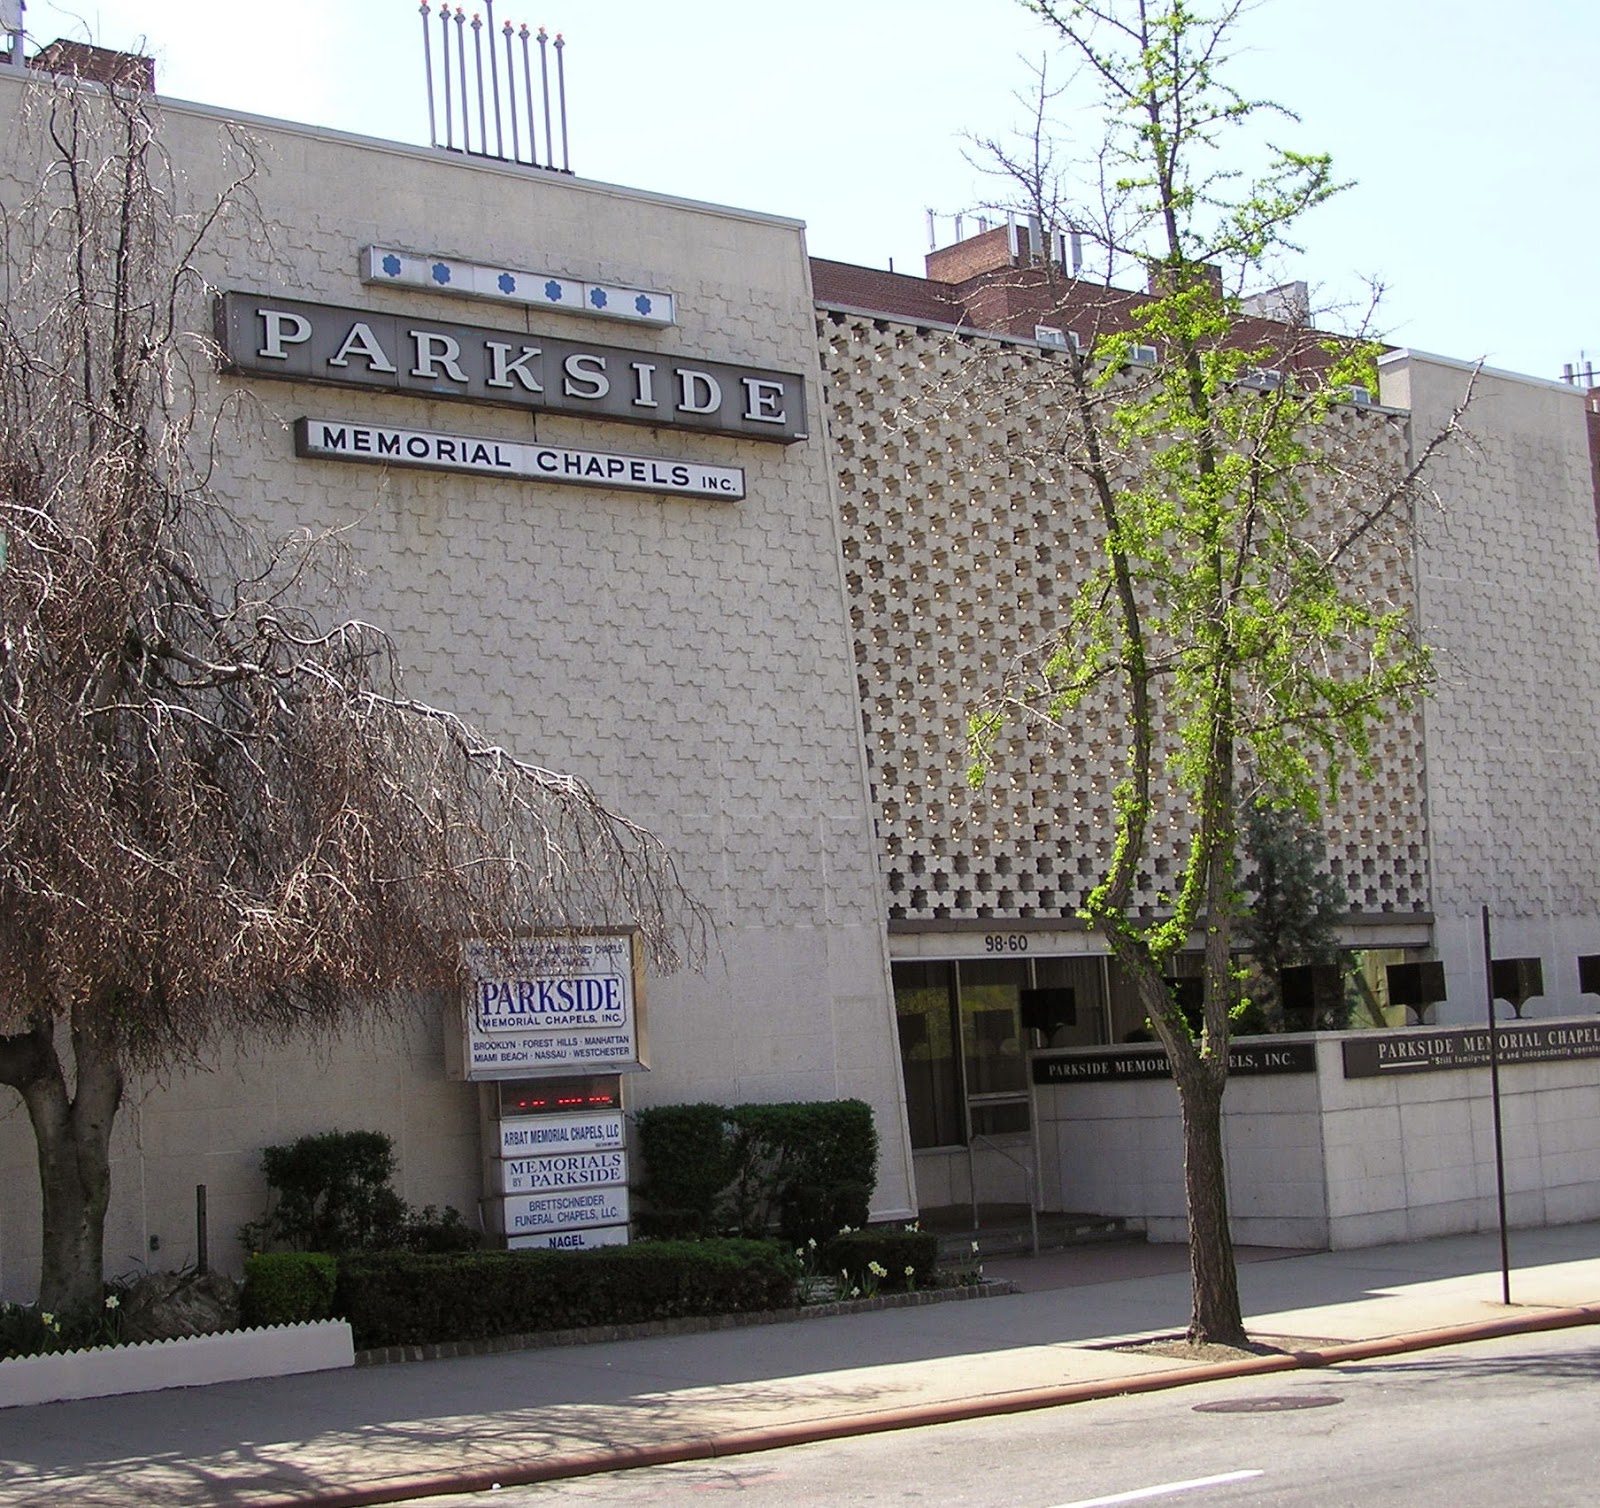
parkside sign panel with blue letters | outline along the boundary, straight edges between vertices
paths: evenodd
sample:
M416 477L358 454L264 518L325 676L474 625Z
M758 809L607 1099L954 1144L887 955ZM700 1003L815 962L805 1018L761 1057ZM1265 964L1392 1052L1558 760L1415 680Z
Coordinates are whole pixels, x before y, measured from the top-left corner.
M582 1073L628 1072L644 1068L638 1007L640 975L636 936L629 933L592 933L568 938L535 940L509 951L472 944L467 951L470 980L463 1012L464 1040L461 1075L470 1080L524 1079Z

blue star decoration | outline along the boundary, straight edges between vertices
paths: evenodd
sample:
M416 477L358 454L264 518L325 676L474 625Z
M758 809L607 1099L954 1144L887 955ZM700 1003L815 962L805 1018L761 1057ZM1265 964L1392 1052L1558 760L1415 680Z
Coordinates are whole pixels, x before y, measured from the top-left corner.
M391 253L384 257L381 264L383 270L389 277L398 277L402 270L402 263L399 257Z
M448 284L451 280L451 268L443 262L436 262L431 269L431 274L435 281L441 285Z
M547 299L556 303L562 299L563 291L561 284L553 279L545 283L543 291Z
M604 309L608 301L608 296L602 288L594 288L590 290L589 297L591 304L598 309Z
M516 278L509 273L502 272L497 281L497 285L502 293L509 295L516 291Z
M651 299L647 295L640 293L634 301L634 306L639 315L648 316L651 312L653 307Z

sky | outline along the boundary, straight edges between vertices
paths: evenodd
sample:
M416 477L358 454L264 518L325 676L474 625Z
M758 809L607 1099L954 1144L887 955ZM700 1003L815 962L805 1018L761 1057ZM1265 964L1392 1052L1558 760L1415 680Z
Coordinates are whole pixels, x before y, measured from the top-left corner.
M1600 367L1600 194L1596 193L1591 79L1600 48L1600 4L1579 0L1264 0L1240 19L1228 79L1246 96L1276 100L1301 118L1272 125L1276 144L1332 154L1337 174L1355 185L1307 217L1276 278L1307 280L1318 310L1363 306L1369 280L1384 285L1378 331L1395 344L1553 379L1586 356ZM1031 68L1057 52L1048 29L1015 0L678 0L494 0L494 19L564 34L571 166L582 177L805 220L812 255L919 274L933 209L940 245L1004 190L974 163L973 136L1003 136L1025 122ZM428 143L419 0L333 0L326 5L256 6L225 0L29 0L25 19L32 38L76 37L123 48L141 41L157 61L158 91L170 97L411 143ZM1102 134L1094 115L1085 109L1064 110L1058 129L1068 149L1089 149Z

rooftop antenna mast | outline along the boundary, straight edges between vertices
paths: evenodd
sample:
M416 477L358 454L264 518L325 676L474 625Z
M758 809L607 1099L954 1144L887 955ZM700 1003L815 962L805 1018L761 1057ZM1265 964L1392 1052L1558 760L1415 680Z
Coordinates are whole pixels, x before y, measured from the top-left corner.
M483 0L483 13L469 16L462 5L439 4L437 37L433 29L433 3L423 0L420 6L430 142L433 147L570 174L563 36L554 36L556 110L552 111L552 86L547 34L541 26L535 37L526 24L496 23L495 0ZM539 53L539 94L537 104L531 54L536 39ZM544 161L540 161L536 118L541 113L544 124ZM558 128L560 163L556 164Z

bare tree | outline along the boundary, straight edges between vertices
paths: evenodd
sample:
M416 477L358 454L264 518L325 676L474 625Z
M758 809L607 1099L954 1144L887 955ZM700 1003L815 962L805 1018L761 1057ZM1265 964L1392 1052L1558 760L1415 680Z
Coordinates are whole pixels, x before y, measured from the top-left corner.
M36 1137L43 1197L43 1305L54 1310L99 1301L111 1131L129 1068L198 1059L223 1033L270 1040L339 1030L362 1013L397 1013L405 996L458 982L462 942L617 923L640 927L655 965L667 970L699 953L706 919L653 836L606 807L581 780L530 765L484 739L449 712L405 695L390 638L366 622L318 623L312 609L337 550L334 540L260 538L212 481L219 427L238 418L218 396L204 261L209 243L252 217L250 141L230 133L223 190L202 204L166 155L152 99L123 84L102 88L44 77L32 83L0 220L0 539L0 1080L21 1094Z
M1256 172L1240 170L1238 128L1284 110L1237 94L1222 77L1242 0L1223 0L1207 15L1185 0L1031 3L1098 91L1106 133L1072 210L1052 152L1038 147L990 152L1027 210L1061 215L1097 248L1101 288L1073 284L1053 265L1029 274L1094 332L1059 362L1060 431L1038 460L1082 489L1094 512L1101 564L1073 603L1066 628L998 689L974 722L978 780L1008 716L1063 730L1093 701L1114 705L1127 729L1108 861L1080 908L1127 974L1171 1063L1181 1105L1193 1296L1190 1339L1238 1344L1244 1337L1227 1208L1220 1111L1227 1078L1236 925L1242 902L1238 860L1241 814L1257 796L1315 817L1341 773L1365 770L1378 722L1426 688L1431 668L1401 570L1369 570L1372 560L1405 562L1423 470L1461 414L1410 463L1375 441L1382 418L1351 419L1350 387L1374 387L1376 347L1362 338L1336 339L1310 329L1306 311L1279 300L1271 320L1249 317L1238 294L1285 247L1299 218L1339 189L1326 156L1269 148ZM1169 983L1178 953L1198 949L1203 956L1204 1019L1192 1027ZM1130 271L1148 280L1148 294L1133 297L1108 285ZM1045 130L1049 97L1042 72L1035 132ZM1157 851L1169 867L1166 883L1151 883Z

